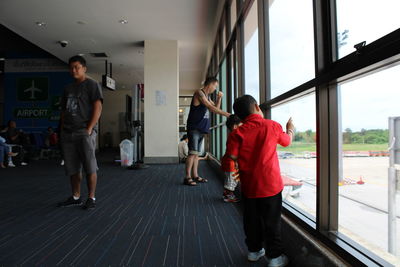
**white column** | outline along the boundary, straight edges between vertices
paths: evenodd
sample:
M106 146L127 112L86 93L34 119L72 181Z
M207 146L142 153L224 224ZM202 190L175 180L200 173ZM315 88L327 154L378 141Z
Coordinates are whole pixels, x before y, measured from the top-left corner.
M178 41L174 40L145 40L144 73L144 163L178 163L178 157L177 146L178 144L178 133L179 81L179 64Z

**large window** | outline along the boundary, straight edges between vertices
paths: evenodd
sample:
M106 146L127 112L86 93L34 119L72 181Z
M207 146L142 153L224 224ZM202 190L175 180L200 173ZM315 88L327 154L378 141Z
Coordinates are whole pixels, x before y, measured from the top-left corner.
M257 8L257 2L254 2L251 8L249 13L246 18L244 25L245 55L244 53L245 63L245 93L253 96L257 100L258 104L260 100L259 93L259 54L258 47L259 49L258 38L258 31Z
M396 0L382 0L378 1L368 0L336 0L337 8L337 28L338 50L340 58L349 54L355 51L354 45L364 41L370 43L386 34L398 29L400 26L399 12L400 8L400 1Z
M270 0L270 45L271 49L270 53L271 69L271 94L272 98L281 94L315 77L314 49L313 12L313 0Z
M292 116L296 128L293 143L288 147L277 147L281 171L285 185L283 192L285 214L291 214L294 221L305 221L310 227L303 228L318 236L326 236L321 240L345 259L351 259L351 266L381 266L400 265L400 181L400 162L395 162L390 155L396 152L400 161L400 89L400 22L399 18L400 0L329 0L325 1L299 0L226 0L222 16L230 13L230 29L228 18L221 19L214 45L212 75L218 73L220 88L225 94L222 110L231 111L227 104L243 94L249 94L255 97L268 116L280 123L284 130L288 119ZM224 152L227 133L223 116L213 115L212 152L218 160ZM354 45L366 40L366 49L343 60L337 60L355 51ZM397 128L399 133L390 131L389 118L398 117ZM221 45L226 38L232 40L229 46ZM383 37L379 42L371 43Z
M285 131L288 118L292 117L296 130L295 137L291 145L285 148L278 145L278 154L281 172L285 185L283 192L283 200L302 210L304 214L315 220L316 212L316 122L315 99L315 93L278 106L272 109L272 119L280 123Z
M400 96L400 91L396 85L400 84L400 66L395 66L344 84L340 85L341 127L342 170L339 181L339 230L353 239L361 242L379 255L385 255L388 250L388 238L395 233L388 233L388 213L389 205L397 205L397 217L394 223L398 230L395 239L397 243L397 255L400 255L400 197L399 193L394 204L388 201L389 188L395 185L388 183L389 157L389 131L389 118L400 116L399 102Z

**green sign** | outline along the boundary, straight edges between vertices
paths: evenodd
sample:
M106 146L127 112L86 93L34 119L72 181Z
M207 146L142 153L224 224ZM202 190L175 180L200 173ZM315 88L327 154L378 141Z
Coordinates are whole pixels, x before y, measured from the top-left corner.
M44 77L33 77L31 78L18 78L17 81L17 100L22 101L30 101L28 102L37 101L44 101L48 100L49 88L48 78Z
M49 118L51 114L51 110L48 108L31 108L27 107L29 108L15 108L14 111L14 117L18 119L38 119Z

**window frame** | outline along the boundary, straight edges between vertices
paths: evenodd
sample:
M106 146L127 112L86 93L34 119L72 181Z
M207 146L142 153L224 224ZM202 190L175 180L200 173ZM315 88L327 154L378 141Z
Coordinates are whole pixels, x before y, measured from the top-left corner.
M260 99L265 101L259 106L265 111L266 117L270 118L271 108L315 91L316 103L317 139L317 198L316 221L312 220L299 210L287 203L283 204L285 215L301 226L309 233L320 240L350 264L359 265L374 265L381 266L390 264L380 257L349 238L338 232L338 183L340 158L339 125L339 112L338 83L361 77L384 68L400 60L400 29L391 32L367 45L359 51L354 52L338 59L336 25L336 0L313 0L314 30L315 78L298 85L290 90L271 99L271 88L269 22L269 0L225 0L224 10L216 34L213 57L210 61L208 74L216 75L222 67L222 62L226 59L226 80L228 111L232 112L232 94L235 98L244 94L245 83L244 60L244 22L252 5L257 4L258 11ZM216 119L214 114L212 130L214 135L224 127L223 123L216 124ZM226 43L225 49L221 50L221 31L226 26ZM236 20L231 20L231 5L236 3ZM232 83L232 70L235 83ZM219 140L220 147L223 140Z

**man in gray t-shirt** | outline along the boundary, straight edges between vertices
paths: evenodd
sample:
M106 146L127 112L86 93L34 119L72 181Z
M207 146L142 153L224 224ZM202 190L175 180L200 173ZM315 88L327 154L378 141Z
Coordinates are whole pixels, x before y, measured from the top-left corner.
M96 137L98 129L97 124L101 114L103 97L101 86L95 81L86 77L86 62L84 58L80 56L75 56L69 59L70 72L75 80L75 82L65 87L61 102L61 146L64 159L66 174L70 176L72 191L72 196L65 201L57 204L61 207L80 206L83 204L80 194L80 188L82 177L82 167L86 174L89 195L83 209L91 209L95 208L95 193L97 181L97 163L95 154L96 144Z

